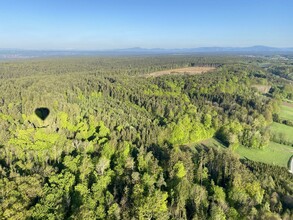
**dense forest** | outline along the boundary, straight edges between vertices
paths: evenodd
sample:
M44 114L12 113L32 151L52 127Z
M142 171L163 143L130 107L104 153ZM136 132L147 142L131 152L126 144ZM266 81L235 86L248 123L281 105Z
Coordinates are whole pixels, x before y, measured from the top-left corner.
M134 57L96 57L36 59L0 63L0 219L216 219L293 219L293 176L285 167L257 162L239 156L235 151L240 146L250 149L265 149L270 141L281 142L285 139L271 132L269 126L276 121L292 127L293 121L282 119L279 114L281 101L293 102L293 89L292 80L293 58L229 56L138 56ZM216 67L213 71L197 75L173 74L156 77L147 76L152 72L193 66L205 66ZM220 148L206 145L204 141L210 138L215 138L226 147ZM260 91L261 86L268 87L267 93ZM288 138L286 144L293 146Z

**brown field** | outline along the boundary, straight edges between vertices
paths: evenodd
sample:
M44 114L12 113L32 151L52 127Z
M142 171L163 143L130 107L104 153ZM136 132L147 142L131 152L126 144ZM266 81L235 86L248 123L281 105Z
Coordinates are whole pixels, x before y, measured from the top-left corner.
M193 75L205 73L211 71L215 69L214 67L185 67L187 68L182 68L166 70L154 72L147 75L147 77L158 77L164 75L176 75L180 74Z
M252 85L253 88L255 88L260 92L264 94L269 92L269 91L271 87L272 86L266 85Z

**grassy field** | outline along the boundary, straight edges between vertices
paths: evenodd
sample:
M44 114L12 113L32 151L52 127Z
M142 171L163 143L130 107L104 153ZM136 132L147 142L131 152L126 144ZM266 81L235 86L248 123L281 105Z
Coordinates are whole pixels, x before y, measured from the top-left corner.
M200 144L204 145L208 147L214 147L220 149L227 149L227 147L225 146L217 140L214 138L209 138L211 139L207 139L199 143Z
M289 146L280 144L274 142L270 142L268 146L264 149L263 150L259 149L252 149L241 146L238 147L236 151L242 158L247 158L251 160L270 164L286 167L288 166L288 162L290 158L293 154L293 148Z
M293 120L293 104L285 103L287 104L283 104L281 107L281 110L279 116L280 114L281 119Z
M241 146L238 147L235 152L241 157L239 158L247 158L251 160L265 163L270 164L286 167L288 166L288 162L290 158L293 154L293 147L288 146L280 144L274 142L270 142L268 146L264 149L254 149ZM200 143L208 147L214 147L220 149L227 149L227 148L215 139L211 138Z
M284 138L289 141L292 142L293 142L293 127L291 126L289 126L282 124L274 122L273 122L271 126L270 125L270 129L273 133L278 134L283 134L283 138Z
M293 104L293 101L288 99L283 99L284 102L291 103Z

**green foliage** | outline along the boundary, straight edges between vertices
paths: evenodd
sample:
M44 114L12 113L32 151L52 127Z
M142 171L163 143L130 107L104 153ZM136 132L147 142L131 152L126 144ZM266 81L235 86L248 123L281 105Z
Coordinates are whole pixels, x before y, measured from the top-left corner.
M178 178L182 178L186 175L186 171L183 163L182 162L178 162L174 165L173 169L175 170L176 174L176 175Z
M168 124L167 129L170 136L166 138L170 143L175 144L184 144L192 142L198 142L198 141L212 137L214 134L214 129L210 128L211 124L211 119L207 119L204 123L209 126L206 126L202 123L195 121L193 123L188 115L184 115L183 118L179 118L177 122L178 123L171 122L173 123ZM206 117L210 118L209 116Z
M273 136L273 138L272 139L277 142L283 143L289 145L293 144L293 127L278 123L275 122L274 121L270 127L270 131L272 132Z
M289 61L281 64L267 57L244 57L161 56L157 57L114 57L76 58L0 62L0 219L241 219L292 218L292 175L282 168L239 159L231 149L248 158L278 165L285 166L291 151L288 146L269 143L270 135L267 128L272 122L273 114L280 114L279 120L290 116L287 109L282 108L283 113L278 113L278 104L281 98L292 99L292 85L283 79L290 75L287 68ZM144 77L152 72L192 65L198 66L216 66L215 70L209 73L194 75L169 75L158 77ZM43 122L33 113L40 107L47 107L51 112ZM266 97L250 86L259 84L272 86ZM290 132L290 127L273 123L271 128L275 134ZM216 142L210 140L214 135L230 148L217 149ZM262 64L272 62L271 68L263 68Z

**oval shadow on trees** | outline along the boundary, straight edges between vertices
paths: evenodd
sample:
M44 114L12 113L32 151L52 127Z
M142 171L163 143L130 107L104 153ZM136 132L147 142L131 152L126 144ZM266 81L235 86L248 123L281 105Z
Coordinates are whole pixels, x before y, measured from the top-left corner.
M40 119L44 121L50 113L50 110L48 108L42 107L41 108L37 108L35 109L35 113Z

